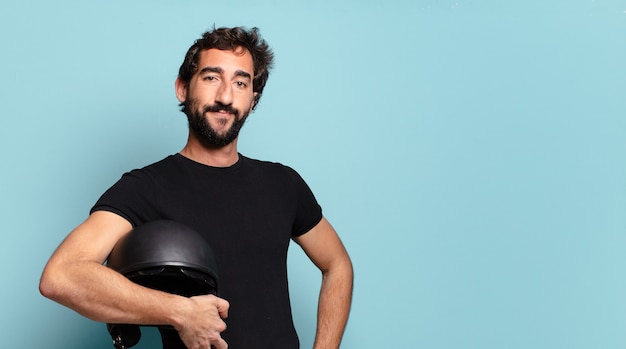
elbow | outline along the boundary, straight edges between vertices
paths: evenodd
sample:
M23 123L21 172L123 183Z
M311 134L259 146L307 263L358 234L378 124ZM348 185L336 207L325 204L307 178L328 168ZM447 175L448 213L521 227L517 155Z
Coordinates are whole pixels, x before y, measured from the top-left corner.
M49 299L56 301L61 297L59 282L59 278L56 276L54 276L54 272L48 267L43 271L39 283L39 291L41 295Z
M55 291L54 293L55 288L51 279L45 271L44 272L41 277L39 283L39 291L41 295L45 297L50 299L54 298Z
M349 280L350 284L352 285L354 281L354 268L351 260L349 259L351 258L347 258L347 259L344 263L344 268L345 278Z
M344 258L339 258L336 260L327 268L322 269L322 275L327 276L334 275L340 278L348 281L351 283L353 282L354 274L353 266L350 258L346 254Z

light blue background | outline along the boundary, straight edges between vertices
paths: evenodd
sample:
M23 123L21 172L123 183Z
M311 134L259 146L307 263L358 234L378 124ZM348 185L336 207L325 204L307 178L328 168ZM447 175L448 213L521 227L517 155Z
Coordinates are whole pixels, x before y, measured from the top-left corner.
M290 164L308 181L351 254L356 270L354 302L343 348L377 348L625 348L626 339L626 2L598 0L542 1L264 1L215 2L203 1L109 1L103 2L26 0L4 2L0 8L0 155L3 163L0 184L1 347L6 348L113 348L104 327L38 295L38 279L45 262L64 236L85 218L93 202L125 171L151 163L182 148L186 137L186 119L178 110L172 84L187 47L205 30L213 26L257 26L276 52L276 65L259 106L242 131L240 149L245 155ZM295 319L304 349L312 347L319 274L296 247L290 251L290 273ZM156 333L146 328L138 348L158 348Z

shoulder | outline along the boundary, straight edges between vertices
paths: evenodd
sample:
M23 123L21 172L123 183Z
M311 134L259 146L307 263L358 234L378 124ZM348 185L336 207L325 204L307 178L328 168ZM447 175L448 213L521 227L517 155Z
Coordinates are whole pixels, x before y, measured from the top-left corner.
M110 192L117 188L122 188L122 193L130 190L135 191L141 188L148 190L153 187L154 183L160 181L165 177L170 177L171 173L175 173L175 155L171 155L161 160L143 167L138 167L123 173L118 180L107 192Z
M254 159L239 155L242 157L243 166L244 166L253 171L257 171L263 173L274 176L283 176L286 178L290 178L299 179L301 178L297 171L291 167L282 163L264 160Z
M265 160L255 159L244 156L240 154L242 161L244 166L247 166L263 170L271 171L286 172L293 173L297 173L293 168L289 166L279 162Z
M181 171L185 167L185 163L178 154L173 154L175 155L170 155L158 161L143 167L136 168L124 174L125 177L130 176L130 177L151 178L156 178L170 175Z
M158 161L138 169L132 171L153 172L159 172L163 170L171 169L175 168L180 165L181 162L178 155L174 154L175 155L170 155Z

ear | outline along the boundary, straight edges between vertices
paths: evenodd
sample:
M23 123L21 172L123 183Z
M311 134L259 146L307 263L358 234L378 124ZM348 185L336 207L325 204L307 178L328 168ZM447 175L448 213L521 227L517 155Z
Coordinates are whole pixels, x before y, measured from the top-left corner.
M253 109L256 103L256 97L258 94L258 92L254 92L253 94L253 98L250 105L250 110L254 110Z
M179 101L179 102L183 103L186 101L187 89L186 85L178 78L175 81L175 88L176 96Z

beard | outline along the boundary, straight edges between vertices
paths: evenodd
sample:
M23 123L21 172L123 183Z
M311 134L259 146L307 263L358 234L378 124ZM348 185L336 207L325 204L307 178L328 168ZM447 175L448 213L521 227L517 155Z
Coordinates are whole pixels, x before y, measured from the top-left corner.
M231 105L227 105L217 102L212 105L199 106L197 100L193 99L189 99L184 104L183 110L187 116L190 130L198 136L202 142L210 146L221 147L225 146L233 142L237 137L247 118L250 113L250 108L242 113ZM228 112L234 116L234 120L230 128L220 134L211 126L207 118L205 118L205 114L209 112L219 112L221 111ZM217 121L223 123L228 122L224 119Z

